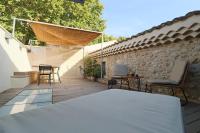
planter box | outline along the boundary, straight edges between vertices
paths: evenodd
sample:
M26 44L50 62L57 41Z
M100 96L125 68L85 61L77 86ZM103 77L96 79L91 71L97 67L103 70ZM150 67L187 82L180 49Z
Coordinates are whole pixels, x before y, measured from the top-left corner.
M88 80L95 81L95 78L91 76L90 77L86 77Z

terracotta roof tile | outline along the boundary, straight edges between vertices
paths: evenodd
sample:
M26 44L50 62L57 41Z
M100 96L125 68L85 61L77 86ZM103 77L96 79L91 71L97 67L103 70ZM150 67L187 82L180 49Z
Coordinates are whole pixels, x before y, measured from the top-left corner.
M151 47L151 46L155 46L163 44L166 44L179 41L181 40L185 40L197 37L200 37L200 11L194 11L189 13L184 16L176 18L171 21L168 21L143 32L139 33L138 34L126 39L126 40L119 42L104 48L106 52L106 56L121 53L128 51ZM93 52L93 55L97 54L99 57L101 52L100 50ZM196 15L198 15L196 18L192 17Z

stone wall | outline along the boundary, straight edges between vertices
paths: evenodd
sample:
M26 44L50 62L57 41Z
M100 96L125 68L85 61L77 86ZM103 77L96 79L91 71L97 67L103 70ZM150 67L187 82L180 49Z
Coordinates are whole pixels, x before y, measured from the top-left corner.
M110 56L104 57L104 59L103 59L106 63L106 78L108 78L109 79L112 75L113 65L116 63L122 64L126 64L129 68L129 71L132 72L136 73L142 76L144 76L144 81L148 79L167 79L173 67L176 60L187 60L191 63L190 65L189 74L187 80L186 89L188 96L189 94L190 99L194 99L200 101L200 47L200 39L193 39L185 41L181 41L174 43L157 46L139 50Z

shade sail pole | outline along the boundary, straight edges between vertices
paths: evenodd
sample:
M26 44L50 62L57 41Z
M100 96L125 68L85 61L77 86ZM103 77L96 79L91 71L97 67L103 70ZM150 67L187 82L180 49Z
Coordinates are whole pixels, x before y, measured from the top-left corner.
M101 40L102 38L101 47L101 80L103 77L103 45L102 47L104 40L103 34L104 35L102 32L102 36Z
M16 18L13 18L13 23L12 34L13 38L15 35L15 28L16 22Z
M85 51L83 46L83 78L85 78L85 56L84 58L85 55Z

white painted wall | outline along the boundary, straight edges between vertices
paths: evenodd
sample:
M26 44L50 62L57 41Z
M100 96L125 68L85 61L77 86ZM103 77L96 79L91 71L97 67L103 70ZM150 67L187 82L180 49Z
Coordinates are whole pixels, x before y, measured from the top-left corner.
M44 47L45 46L40 47L36 46L31 47L31 52L29 53L28 54L31 64L31 65L35 65L37 66L40 64L47 64L57 66L61 67L60 68L60 75L64 77L65 78L78 78L82 77L79 66L82 66L83 68L83 60L82 62L83 56L83 48L68 47L60 46L49 45ZM102 48L100 43L95 45L85 46L84 49L84 56L87 56L88 54L89 53ZM112 44L116 42L117 41L111 41L109 42L104 42L102 46L105 47ZM39 68L33 68L33 69L37 70Z
M31 66L28 58L26 49L21 42L11 36L11 34L2 27L0 25L0 92L1 92L11 87L10 76L14 75L13 74L13 72L20 72L29 71L31 70ZM9 39L4 38L8 35Z

